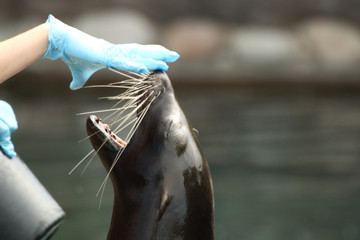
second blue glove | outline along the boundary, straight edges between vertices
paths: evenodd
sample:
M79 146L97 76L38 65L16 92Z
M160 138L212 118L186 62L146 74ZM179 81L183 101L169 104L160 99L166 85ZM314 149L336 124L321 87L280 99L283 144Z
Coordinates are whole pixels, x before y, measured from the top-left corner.
M15 156L16 156L16 154L13 143L11 141L11 133L15 131L18 127L15 115L12 108L7 102L0 100L0 146L5 154L9 157L11 158Z

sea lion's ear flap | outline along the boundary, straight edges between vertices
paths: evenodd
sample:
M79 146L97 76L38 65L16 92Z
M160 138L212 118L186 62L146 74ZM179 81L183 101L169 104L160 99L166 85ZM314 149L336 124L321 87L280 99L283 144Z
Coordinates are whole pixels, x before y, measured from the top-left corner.
M165 211L171 200L171 197L168 195L167 191L163 191L163 193L161 194L159 210L158 214L157 221L160 221Z

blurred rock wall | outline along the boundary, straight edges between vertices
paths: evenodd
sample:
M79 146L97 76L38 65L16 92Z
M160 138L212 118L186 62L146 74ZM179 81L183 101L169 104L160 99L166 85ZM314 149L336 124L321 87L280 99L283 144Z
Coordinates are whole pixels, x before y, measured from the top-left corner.
M18 19L24 16L33 14L42 15L48 14L50 9L51 11L62 17L71 16L75 16L91 9L103 9L120 7L133 8L139 10L157 21L168 21L187 16L193 16L206 17L222 21L239 23L288 25L294 23L302 19L319 15L340 18L359 23L360 21L360 2L356 0L321 0L317 1L309 0L296 1L280 0L270 0L266 1L258 0L225 0L221 1L209 0L199 0L195 1L185 0L174 0L172 1L164 0L79 0L75 1L65 0L2 0L0 4L0 20L13 19Z
M360 71L358 67L360 62L360 2L352 0L290 1L281 0L261 1L233 0L215 1L211 0L187 1L143 0L101 1L95 0L81 1L3 0L0 4L0 39L5 39L45 21L47 14L52 13L60 19L88 33L115 43L139 42L144 44L159 43L180 53L181 57L179 61L171 65L170 72L176 79L216 81L229 82L249 80L254 81L258 80L325 81L357 82ZM42 60L32 66L29 71L45 73L62 72L68 70L64 66ZM103 73L105 78L111 76L107 73Z

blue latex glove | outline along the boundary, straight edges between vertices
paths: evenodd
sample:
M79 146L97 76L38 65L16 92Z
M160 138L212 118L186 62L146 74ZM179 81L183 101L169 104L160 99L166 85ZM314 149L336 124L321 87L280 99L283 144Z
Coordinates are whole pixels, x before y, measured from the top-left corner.
M82 87L91 75L97 71L106 67L120 70L124 70L139 73L146 73L150 71L159 70L167 71L168 67L165 62L174 62L179 58L179 54L169 50L159 45L122 44L116 45L89 35L63 23L50 14L47 21L50 23L49 38L49 43L47 51L43 57L53 60L60 58L68 65L72 73L73 79L69 87L74 90Z
M11 133L15 131L18 127L15 115L12 108L7 102L0 100L0 146L5 154L9 157L11 158L15 156L16 156L16 152L15 152L13 143L11 141Z

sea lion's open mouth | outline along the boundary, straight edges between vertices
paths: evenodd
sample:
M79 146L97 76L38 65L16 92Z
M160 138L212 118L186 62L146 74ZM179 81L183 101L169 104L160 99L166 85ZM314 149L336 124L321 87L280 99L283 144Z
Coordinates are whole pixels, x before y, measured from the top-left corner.
M101 133L105 139L109 139L119 147L121 148L125 148L127 144L126 142L119 137L113 132L111 130L108 124L103 123L102 121L103 120L98 117L94 115L90 115L89 119L92 123L93 127L97 128L97 131L94 131L96 135L96 133Z
M112 109L105 110L108 112L114 112L105 118L112 118L110 125L117 124L117 125L112 132L108 124L103 123L102 119L92 114L88 119L87 130L91 140L95 138L91 137L96 135L101 144L93 147L98 151L103 147L109 145L113 150L117 150L116 148L124 149L130 141L137 129L140 125L151 105L155 100L165 93L166 88L172 88L169 84L169 78L161 71L157 71L144 75L138 79L134 78L115 83L109 84L108 87L126 89L125 91L118 95L110 97L104 97L110 100L118 101ZM125 139L124 140L117 136L116 133L129 130ZM101 111L96 111L92 112L86 112L89 113L103 112ZM123 151L116 157L119 159Z

